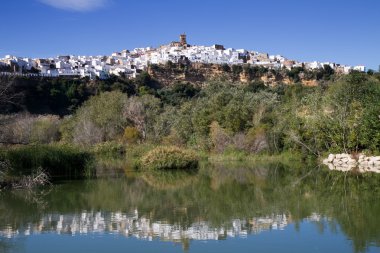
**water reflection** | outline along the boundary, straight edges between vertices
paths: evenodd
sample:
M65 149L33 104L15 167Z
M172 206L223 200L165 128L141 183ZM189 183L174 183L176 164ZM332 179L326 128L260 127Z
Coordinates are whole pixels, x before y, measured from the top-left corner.
M335 171L348 172L367 173L376 173L380 174L380 166L378 165L365 166L359 165L360 166L348 164L335 165L331 163L328 163L324 165L327 166L330 170Z
M377 216L380 212L380 178L378 174L359 174L351 175L321 168L306 169L300 165L291 167L277 164L273 165L221 164L205 165L197 173L169 175L128 174L125 178L64 182L48 191L44 189L31 193L18 191L0 194L0 238L28 238L32 235L36 235L48 233L58 235L83 235L92 234L105 235L114 234L146 240L154 240L180 242L188 249L191 241L224 240L231 238L243 238L266 231L279 230L286 234L290 225L297 229L302 222L313 223L320 233L324 233L327 223L330 230L342 235L352 242L353 252L366 252L368 247L380 247L380 220Z
M128 237L151 240L155 238L161 240L179 242L184 239L199 240L221 240L230 237L245 237L249 234L256 234L268 230L282 230L291 222L291 218L285 214L265 216L261 217L253 217L249 219L234 219L219 227L215 227L206 221L200 221L192 223L189 227L185 227L180 224L170 224L164 221L154 221L144 217L139 217L137 209L133 214L128 214L120 212L103 213L101 212L83 212L76 214L49 214L41 218L40 222L34 223L29 223L22 227L14 230L10 225L0 231L0 236L10 238L33 235L44 233L50 233L75 235L92 234L119 234ZM320 219L320 215L314 214L309 220Z

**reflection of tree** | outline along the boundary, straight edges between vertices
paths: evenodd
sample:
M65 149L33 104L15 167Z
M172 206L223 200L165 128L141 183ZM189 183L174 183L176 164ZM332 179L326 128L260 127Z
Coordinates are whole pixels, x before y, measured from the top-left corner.
M0 196L0 226L4 224L11 224L17 228L22 227L28 222L38 222L39 218L42 213L45 202L44 196L36 192L20 190L8 193L2 193Z
M322 169L316 169L298 185L297 190L289 190L299 196L298 200L288 195L288 199L292 208L290 211L294 219L300 220L313 210L317 210L325 216L333 218L333 220L329 222L330 230L334 231L338 230L337 226L353 241L353 245L355 252L364 252L371 243L380 243L380 221L377 217L380 212L379 191L380 193L379 175L375 174L352 174L333 171L329 171ZM301 205L297 205L302 198L306 199ZM322 225L317 223L317 227Z
M240 164L229 164L225 168L221 163L210 166L203 166L197 174L185 175L143 175L139 174L123 179L104 179L88 181L77 181L53 187L52 191L38 198L44 205L15 194L0 194L0 224L13 224L16 228L21 227L30 222L38 222L43 213L76 213L86 210L129 213L137 209L140 217L144 217L153 221L164 221L168 224L174 224L187 228L200 221L208 222L209 226L228 228L233 219L245 220L249 230L253 230L255 225L254 217L265 217L274 214L287 214L296 224L315 213L332 219L327 220L315 220L316 228L321 233L328 229L332 231L342 230L353 243L355 252L362 252L372 243L380 244L380 220L378 216L380 210L379 191L380 193L379 175L353 175L316 168L308 171L300 168L291 168L281 165L263 165L257 166ZM183 247L188 249L188 241L183 241Z
M197 178L198 178L196 174L196 170L192 171L155 171L145 172L141 173L141 177L151 186L158 189L163 190L175 189L182 188L190 184L194 183Z

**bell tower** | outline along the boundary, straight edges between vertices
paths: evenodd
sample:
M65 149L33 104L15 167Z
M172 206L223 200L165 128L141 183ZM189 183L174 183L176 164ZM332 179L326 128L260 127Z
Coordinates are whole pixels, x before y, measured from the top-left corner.
M182 46L186 46L187 45L187 41L186 34L184 33L180 35L180 43Z

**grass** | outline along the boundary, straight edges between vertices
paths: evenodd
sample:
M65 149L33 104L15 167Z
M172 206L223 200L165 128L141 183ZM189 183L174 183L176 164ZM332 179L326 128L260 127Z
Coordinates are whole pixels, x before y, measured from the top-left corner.
M91 152L98 157L105 158L113 159L114 158L118 158L125 153L125 146L121 143L113 141L109 141L101 143L95 145L91 148Z
M245 152L237 151L229 151L222 154L209 154L208 159L211 162L218 162L239 161L258 162L277 163L290 164L304 160L301 154L292 152L284 152L277 154L269 154L265 153L255 154L250 154Z
M15 178L26 175L31 175L39 169L43 169L52 178L80 178L90 174L93 160L93 156L88 152L73 147L58 145L30 145L26 146L19 146L1 150L0 159L8 162L10 167L10 175Z
M126 158L128 162L133 169L138 169L138 168L140 165L140 161L141 157L150 151L157 147L157 145L149 143L145 143L141 144L133 145L128 145L126 149Z

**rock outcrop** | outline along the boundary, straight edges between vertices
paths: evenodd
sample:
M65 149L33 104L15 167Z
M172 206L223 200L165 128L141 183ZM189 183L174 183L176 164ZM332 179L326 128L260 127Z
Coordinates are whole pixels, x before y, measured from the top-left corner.
M369 172L380 173L380 156L368 156L361 154L355 157L349 154L330 154L327 159L323 159L323 163L328 166L330 170L347 171L353 171L361 173Z
M229 65L225 70L226 65L215 64L191 63L191 64L180 66L177 63L170 66L162 65L152 65L148 67L148 73L156 80L165 86L169 86L178 82L187 82L201 87L207 81L218 80L222 80L239 83L246 84L253 82L260 82L267 86L276 86L281 84L290 85L294 84L296 82L288 76L286 71L282 70L273 71L269 70L262 72L249 71L241 66L240 70L236 72L233 71ZM309 77L300 74L298 82L305 86L317 86L324 80L317 80L313 77Z

